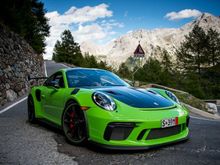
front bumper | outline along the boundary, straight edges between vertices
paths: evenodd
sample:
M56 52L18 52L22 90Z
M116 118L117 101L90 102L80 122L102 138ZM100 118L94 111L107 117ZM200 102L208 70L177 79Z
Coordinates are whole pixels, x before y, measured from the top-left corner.
M118 149L145 149L178 142L187 139L189 134L188 123L189 121L188 112L180 107L176 107L172 109L166 110L144 111L139 110L141 109L137 109L126 107L122 109L114 112L110 112L97 108L92 108L86 112L87 120L88 124L89 138L88 140L94 142L92 143L97 143L101 146L105 148ZM161 120L164 119L172 118L174 117L178 117L178 125L173 127L161 128Z
M145 146L120 146L108 145L95 142L90 140L91 143L102 148L116 150L144 150L151 149L155 148L162 147L169 145L174 144L181 142L186 142L189 138L189 136L187 136L187 137L180 139L170 142L168 142L160 144Z

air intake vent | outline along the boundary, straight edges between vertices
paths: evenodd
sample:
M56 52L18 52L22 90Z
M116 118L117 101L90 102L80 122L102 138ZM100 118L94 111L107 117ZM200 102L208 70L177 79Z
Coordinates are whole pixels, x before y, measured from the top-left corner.
M170 136L178 134L181 132L181 125L176 126L167 128L164 128L152 129L146 139L147 140L156 139Z

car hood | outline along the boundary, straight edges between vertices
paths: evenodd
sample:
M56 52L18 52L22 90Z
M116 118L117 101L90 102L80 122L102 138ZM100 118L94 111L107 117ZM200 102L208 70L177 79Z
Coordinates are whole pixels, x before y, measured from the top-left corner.
M158 94L150 92L144 89L140 89L131 87L108 87L106 88L96 88L95 91L98 91L103 92L116 99L130 106L138 108L162 108L169 107L174 105L174 103Z

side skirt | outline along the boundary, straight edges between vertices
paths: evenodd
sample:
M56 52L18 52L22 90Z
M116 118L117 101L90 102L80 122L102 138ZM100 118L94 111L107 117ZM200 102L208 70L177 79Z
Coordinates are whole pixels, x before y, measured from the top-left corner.
M47 126L52 127L59 130L62 130L62 127L46 119L42 118L40 118L36 119L40 122L38 123L44 126L46 125Z

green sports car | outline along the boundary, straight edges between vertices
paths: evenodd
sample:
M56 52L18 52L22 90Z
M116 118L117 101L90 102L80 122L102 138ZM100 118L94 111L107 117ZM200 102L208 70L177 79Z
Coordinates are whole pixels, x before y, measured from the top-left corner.
M171 92L166 90L154 88L144 89L132 87L116 75L106 70L82 68L70 68L60 70L48 78L42 86L36 86L32 88L28 97L28 120L33 123L37 120L47 121L60 127L63 131L68 141L73 144L78 145L89 141L106 148L119 149L144 149L185 140L188 138L189 131L188 127L189 121L189 114L187 109L180 104L176 96Z

